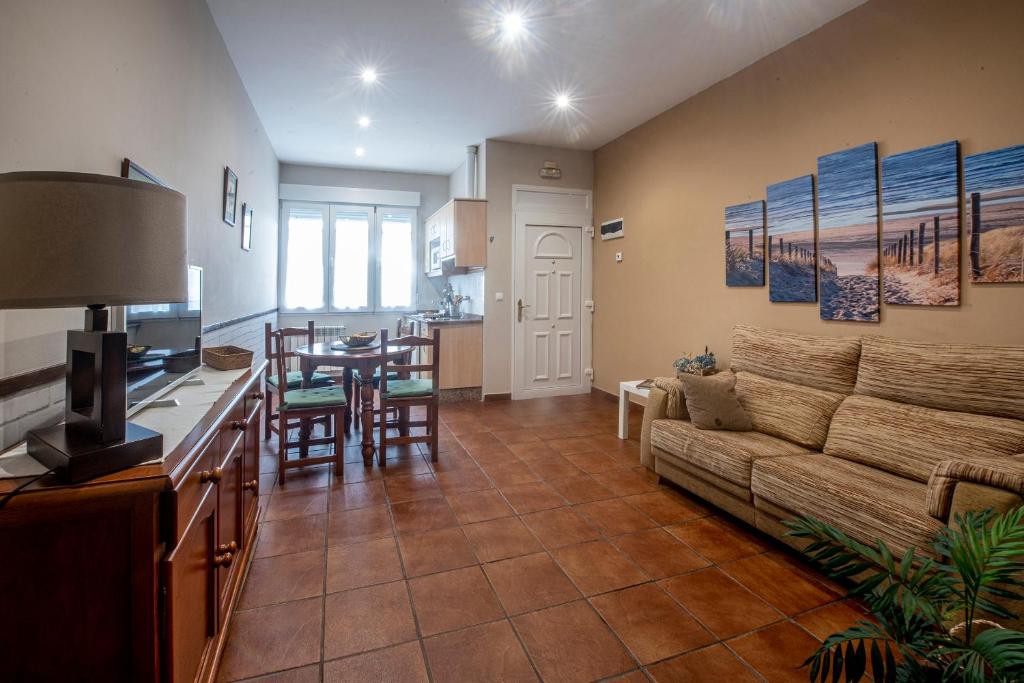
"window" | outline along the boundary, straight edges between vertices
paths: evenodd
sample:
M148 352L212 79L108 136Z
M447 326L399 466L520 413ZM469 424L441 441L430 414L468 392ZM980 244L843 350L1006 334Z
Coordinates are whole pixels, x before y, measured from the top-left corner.
M283 310L313 312L366 312L413 309L415 300L417 216L414 209L349 205L334 205L285 202L282 209L281 270L281 302Z

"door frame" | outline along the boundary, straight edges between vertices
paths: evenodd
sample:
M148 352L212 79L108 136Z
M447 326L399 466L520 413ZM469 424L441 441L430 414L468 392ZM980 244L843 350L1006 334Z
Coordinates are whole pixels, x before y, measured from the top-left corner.
M511 349L511 383L513 400L590 393L593 379L592 357L593 303L593 203L592 190L513 184L512 219L513 234L512 247L512 296L510 301ZM581 276L578 312L580 323L580 385L576 387L559 387L547 389L525 389L520 375L525 351L522 343L514 302L526 291L522 269L524 265L525 227L526 220L535 225L565 226L567 222L581 225Z

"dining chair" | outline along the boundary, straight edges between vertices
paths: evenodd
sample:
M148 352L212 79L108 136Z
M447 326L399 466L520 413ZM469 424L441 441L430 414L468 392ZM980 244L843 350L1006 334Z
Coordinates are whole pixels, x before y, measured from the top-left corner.
M440 352L440 329L434 328L432 338L408 335L389 341L387 328L380 331L381 372L379 398L380 402L378 459L381 466L386 466L386 450L388 445L399 445L421 443L429 443L431 460L437 463L438 455L439 360ZM389 363L387 349L389 345L416 347L429 353L429 362L424 364ZM408 408L426 406L426 419L415 421L406 419L390 420L388 413L393 407L401 414L408 415ZM388 437L388 427L426 427L426 435L403 434L395 437ZM430 378L419 377L413 378L410 374L430 372ZM398 375L399 379L392 379L393 374Z
M270 365L269 373L265 382L264 420L265 424L265 439L270 439L272 433L277 432L276 423L278 416L275 411L274 401L275 393L280 403L280 376L285 376L287 389L297 389L301 387L302 377L298 359L294 351L298 346L315 343L314 322L309 320L306 328L284 328L273 330L270 322L265 323L265 356ZM315 371L312 381L314 387L328 386L332 384L332 377ZM277 362L279 355L285 359L284 375L280 374ZM279 344L277 334L281 335Z
M278 388L280 402L278 406L276 431L279 435L278 446L278 479L280 484L285 484L285 470L318 464L334 462L336 476L343 477L344 430L343 426L347 404L343 387L334 385L316 386L309 388L289 388L287 381ZM289 431L301 426L303 419L315 424L324 424L325 436L319 437L299 438L293 441L288 440ZM290 448L306 449L320 444L333 444L334 454L319 456L304 455L295 460L288 460L287 455ZM277 377L287 377L286 353L278 353L275 358ZM273 333L278 349L282 348L288 335L295 333L294 328L279 330Z
M357 371L353 372L353 380L355 387L353 395L354 411L355 415L361 414L362 406L362 397L361 388L366 381L372 381L374 390L379 391L381 374L381 368L379 365L375 370L373 376L368 380L364 379L361 373ZM411 334L412 328L411 323L406 322L403 318L399 318L396 324L396 336L399 337L406 335ZM389 372L389 378L393 380L399 379L398 372ZM379 415L379 409L374 409L374 416ZM396 417L395 413L390 417Z

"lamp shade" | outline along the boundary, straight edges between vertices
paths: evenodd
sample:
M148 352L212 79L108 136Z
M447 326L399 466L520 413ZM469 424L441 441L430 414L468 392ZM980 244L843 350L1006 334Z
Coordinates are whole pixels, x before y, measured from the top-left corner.
M187 300L187 257L186 200L183 194L159 185L104 175L61 172L15 172L0 175L0 242L4 261L0 271L0 308L34 308L183 302Z

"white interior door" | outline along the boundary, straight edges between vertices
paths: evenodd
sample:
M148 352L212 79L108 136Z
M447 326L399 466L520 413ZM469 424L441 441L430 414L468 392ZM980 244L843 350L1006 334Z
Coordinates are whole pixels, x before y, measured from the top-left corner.
M569 216L517 214L518 253L519 273L514 304L516 332L515 395L522 398L577 393L589 390L589 378L584 377L583 352L584 243L590 238L584 235L584 221Z

